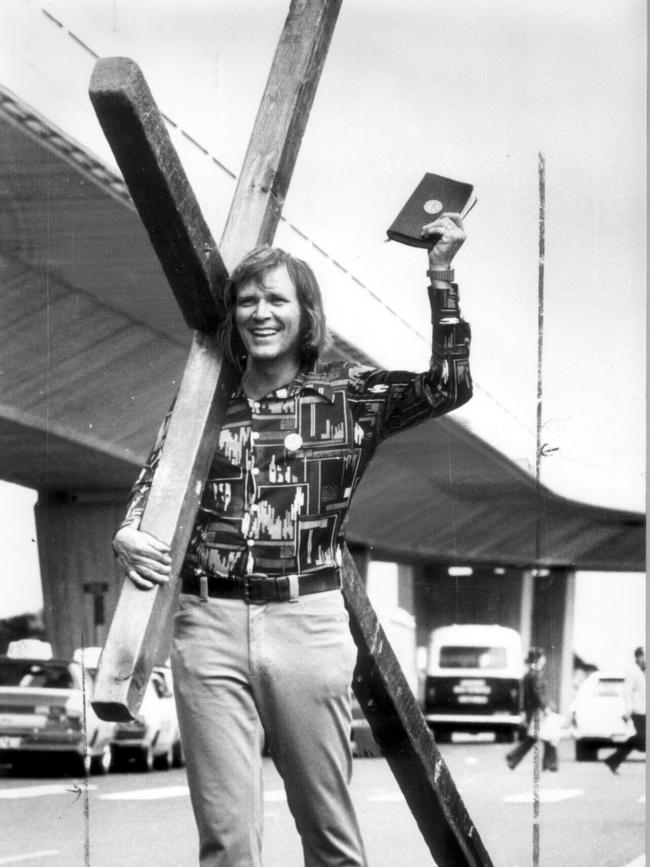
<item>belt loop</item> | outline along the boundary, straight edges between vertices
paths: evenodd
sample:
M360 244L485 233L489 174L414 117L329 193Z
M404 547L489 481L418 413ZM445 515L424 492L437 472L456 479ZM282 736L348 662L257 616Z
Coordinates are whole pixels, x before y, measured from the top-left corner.
M292 574L287 576L289 584L289 602L293 603L298 602L299 598L299 576L296 574Z
M200 591L199 595L200 601L205 602L209 601L208 588L208 576L202 571L199 576L199 585Z

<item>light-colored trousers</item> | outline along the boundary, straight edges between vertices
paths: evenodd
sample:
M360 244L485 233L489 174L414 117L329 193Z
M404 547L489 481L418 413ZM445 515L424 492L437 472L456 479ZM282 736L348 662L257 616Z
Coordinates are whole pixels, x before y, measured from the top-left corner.
M263 823L262 752L264 737L285 786L288 803L301 837L306 867L362 867L367 864L349 789L352 767L350 740L350 687L356 654L341 593L336 590L300 597L297 601L250 605L238 600L181 595L179 611L175 614L172 664L178 713L192 804L199 834L201 867L260 867Z

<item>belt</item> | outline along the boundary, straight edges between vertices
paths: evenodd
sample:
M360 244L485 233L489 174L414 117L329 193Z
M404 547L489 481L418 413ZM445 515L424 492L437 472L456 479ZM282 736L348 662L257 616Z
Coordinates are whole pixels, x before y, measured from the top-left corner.
M230 578L218 576L198 575L182 577L181 592L202 597L241 599L250 604L262 604L275 601L296 601L298 597L340 588L341 584L339 569L329 568L312 573L271 576L264 573L253 573L247 576Z

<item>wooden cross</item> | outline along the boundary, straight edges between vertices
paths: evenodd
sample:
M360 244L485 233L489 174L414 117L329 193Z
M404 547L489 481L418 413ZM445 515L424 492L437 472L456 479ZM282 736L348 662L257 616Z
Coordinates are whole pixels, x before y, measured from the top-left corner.
M168 634L180 586L178 578L235 376L224 362L214 336L222 314L219 299L231 268L254 246L272 241L342 0L293 0L278 44L219 249L213 240L145 80L135 62L122 57L98 60L90 84L90 98L188 326L194 330L192 345L140 527L172 545L172 576L170 582L143 593L125 580L102 655L92 704L99 717L109 720L127 720L136 715L160 647ZM491 863L369 601L349 551L343 550L343 591L358 652L353 687L363 711L439 867L491 867Z

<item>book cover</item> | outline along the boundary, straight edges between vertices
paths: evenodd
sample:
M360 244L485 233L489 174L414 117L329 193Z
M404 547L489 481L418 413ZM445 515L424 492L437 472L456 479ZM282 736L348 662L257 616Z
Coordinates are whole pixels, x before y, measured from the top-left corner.
M435 234L426 239L421 236L422 227L446 212L459 213L463 216L472 208L476 200L473 191L473 185L430 173L426 173L411 195L402 209L387 231L388 238L411 246L430 248L435 241Z

